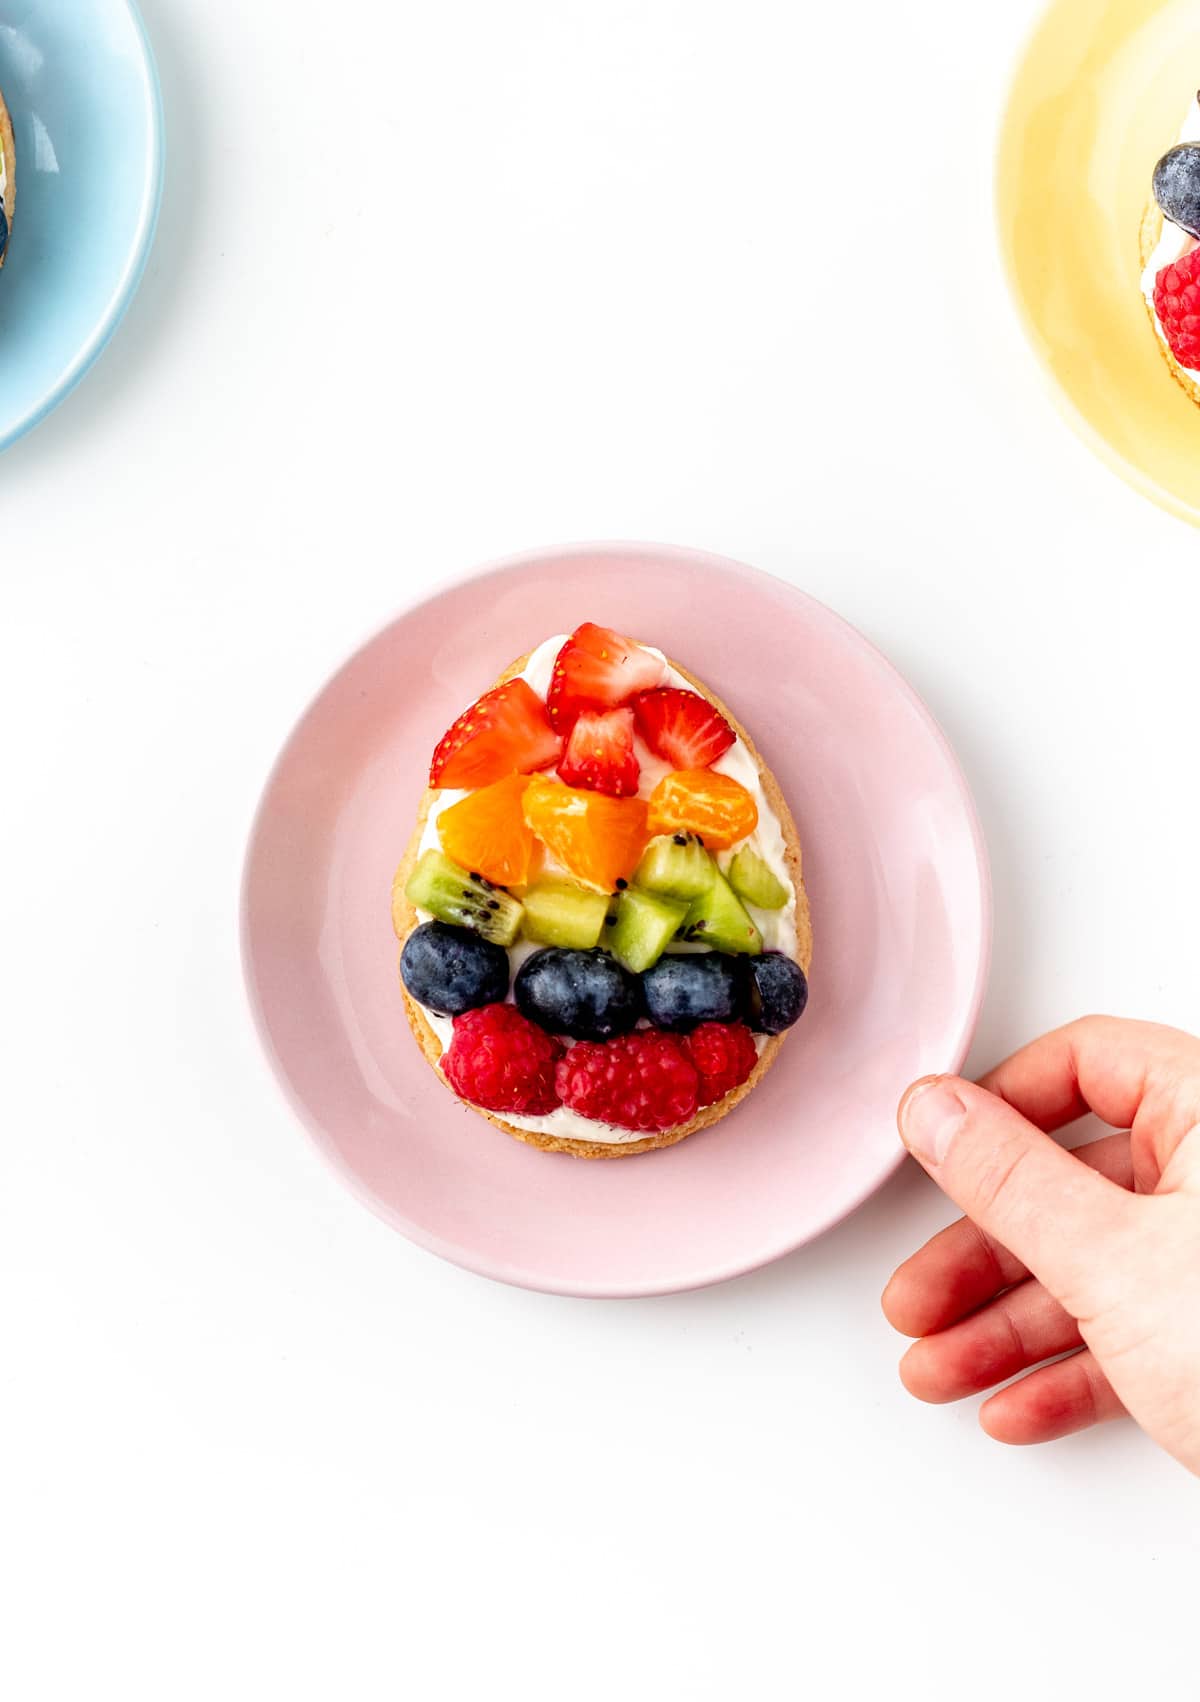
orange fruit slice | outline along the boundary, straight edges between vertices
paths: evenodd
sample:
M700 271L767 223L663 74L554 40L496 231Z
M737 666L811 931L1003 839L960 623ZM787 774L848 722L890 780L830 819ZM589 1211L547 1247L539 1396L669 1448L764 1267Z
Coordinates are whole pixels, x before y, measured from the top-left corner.
M652 836L666 833L689 832L698 835L709 850L727 849L753 832L758 822L758 811L753 796L739 782L721 773L705 769L675 771L665 776L652 793L647 803L649 832Z
M523 813L524 794L531 781L524 775L512 775L471 793L442 812L436 820L443 851L455 862L499 886L524 885L530 877L535 851L534 837Z
M636 798L617 798L588 790L579 789L536 775L527 782L523 806L526 823L559 862L580 882L607 893L615 890L618 880L630 880L648 840L645 802Z

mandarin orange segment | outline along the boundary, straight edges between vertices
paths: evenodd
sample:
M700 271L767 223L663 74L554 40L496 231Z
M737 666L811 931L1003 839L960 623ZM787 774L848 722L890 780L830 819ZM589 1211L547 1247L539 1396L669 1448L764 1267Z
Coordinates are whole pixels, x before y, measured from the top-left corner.
M758 811L754 798L746 788L729 776L707 769L675 771L665 776L648 799L648 824L651 835L681 832L698 834L709 851L728 849L753 832L758 822Z
M550 852L578 881L604 892L613 892L619 880L630 880L649 838L645 802L636 798L617 798L535 776L527 784L524 801L525 821Z
M535 844L533 834L524 817L524 795L531 781L524 775L512 775L471 793L439 814L437 825L443 851L455 862L499 886L523 885L529 880L534 860Z

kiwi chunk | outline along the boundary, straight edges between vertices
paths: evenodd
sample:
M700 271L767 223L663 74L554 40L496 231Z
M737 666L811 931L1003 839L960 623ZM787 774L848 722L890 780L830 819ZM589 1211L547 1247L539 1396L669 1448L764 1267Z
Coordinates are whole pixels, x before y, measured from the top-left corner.
M681 924L687 912L687 902L631 887L621 893L617 904L616 921L606 942L607 947L626 969L635 974L645 971L657 961Z
M762 952L762 937L750 916L726 879L714 867L714 876L707 891L693 901L686 914L681 931L683 939L707 944L719 951L757 955Z
M714 863L698 835L681 833L658 836L650 841L634 877L635 885L644 891L690 902L705 892L712 883Z
M765 910L778 910L787 903L788 890L764 860L747 846L734 855L727 872L729 882L736 894L745 901Z
M523 914L523 905L507 891L462 868L438 850L431 848L423 853L406 885L405 894L411 904L444 922L470 929L485 939L502 946L511 946L519 931Z
M609 902L608 895L585 889L568 881L546 880L530 887L525 891L523 931L530 940L571 949L588 950L597 946L605 921Z

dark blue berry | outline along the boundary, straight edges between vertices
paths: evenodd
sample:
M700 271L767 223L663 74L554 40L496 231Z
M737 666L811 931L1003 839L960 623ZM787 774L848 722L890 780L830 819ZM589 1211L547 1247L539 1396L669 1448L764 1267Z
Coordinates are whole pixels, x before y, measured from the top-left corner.
M8 220L2 203L0 203L0 263L4 258L8 243L9 229Z
M580 1040L602 1041L631 1032L643 1009L638 979L624 969L610 954L598 948L584 951L549 946L532 954L519 969L514 984L514 997L520 1012L550 1032Z
M779 1035L798 1021L806 1006L808 998L808 985L804 970L790 958L778 952L766 952L749 960L749 999L748 1022L753 1031L770 1035Z
M665 954L643 976L643 993L649 1018L656 1027L671 1032L686 1034L704 1022L728 1023L737 1020L742 1013L745 990L745 969L741 958L718 952Z
M505 1000L509 982L509 962L506 950L469 929L433 920L417 927L407 939L401 957L401 977L412 999L437 1014L453 1018L475 1008Z
M1184 143L1170 149L1158 162L1153 175L1153 192L1158 205L1167 219L1191 235L1200 237L1200 144Z

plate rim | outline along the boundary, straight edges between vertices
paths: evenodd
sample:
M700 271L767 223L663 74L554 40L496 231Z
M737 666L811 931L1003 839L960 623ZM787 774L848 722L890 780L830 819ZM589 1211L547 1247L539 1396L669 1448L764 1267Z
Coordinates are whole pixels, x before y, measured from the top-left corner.
M0 427L0 454L33 430L72 393L106 349L129 308L144 275L157 230L165 176L165 125L161 85L150 35L136 0L118 0L132 23L139 46L150 120L150 145L146 156L140 208L133 240L128 252L124 275L107 311L48 391L27 412L7 426Z
M1043 388L1059 417L1094 456L1131 489L1172 516L1200 528L1200 510L1119 451L1090 420L1056 374L1024 294L1006 239L1002 178L1019 87L1051 15L1064 0L1042 0L1012 52L1002 86L999 118L996 126L991 179L993 236L1010 311Z
M264 1066L328 1167L374 1215L416 1245L460 1269L528 1291L579 1299L621 1300L673 1295L715 1286L777 1262L841 1225L896 1174L908 1156L898 1137L894 1157L821 1226L786 1238L783 1244L727 1261L724 1265L657 1282L581 1281L565 1277L541 1277L444 1241L380 1201L333 1148L320 1123L294 1089L271 1038L254 970L249 897L251 875L272 791L294 745L319 703L365 649L425 605L474 583L515 573L551 560L601 553L612 556L653 554L682 566L702 564L780 586L841 629L901 691L933 740L952 780L968 828L978 886L979 930L972 988L945 1073L960 1071L976 1033L988 984L993 942L994 894L986 839L969 782L951 742L923 698L877 645L829 606L780 575L725 555L691 546L642 540L598 540L531 547L448 576L408 601L358 641L322 679L292 723L260 788L245 840L238 897L238 945L244 995Z

